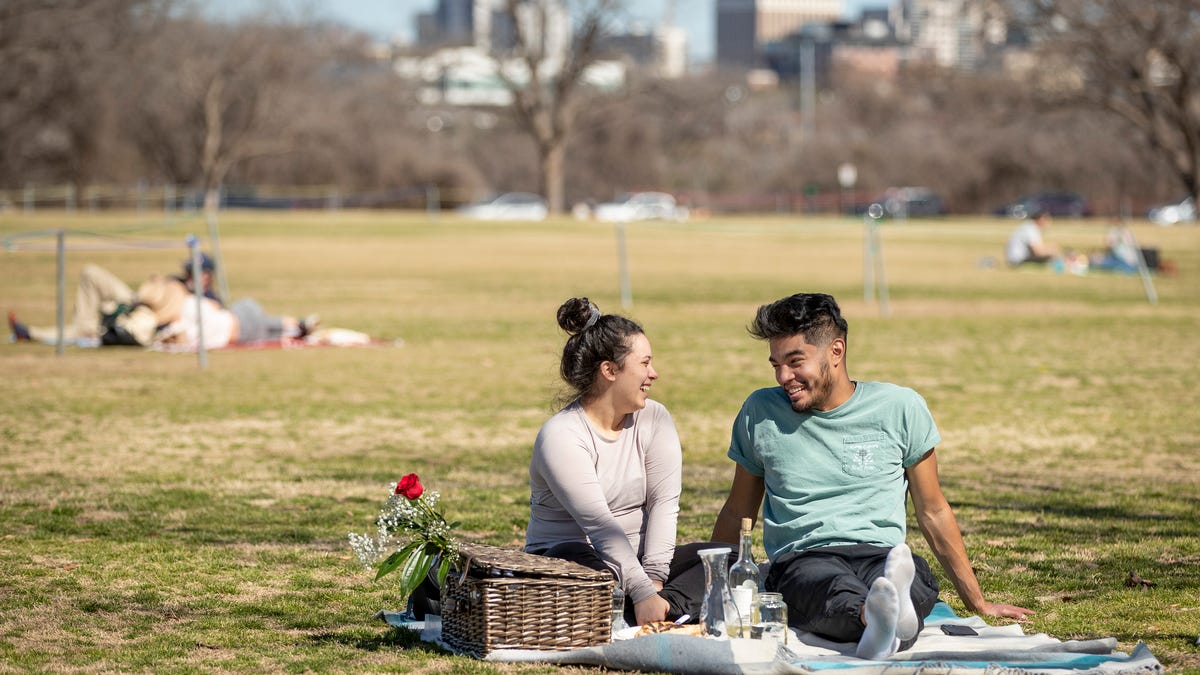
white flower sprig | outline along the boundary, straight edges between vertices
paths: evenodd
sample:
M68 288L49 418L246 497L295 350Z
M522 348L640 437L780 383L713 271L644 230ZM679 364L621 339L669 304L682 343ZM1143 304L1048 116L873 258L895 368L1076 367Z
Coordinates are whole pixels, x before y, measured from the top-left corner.
M441 493L425 490L416 474L409 474L390 486L390 494L376 521L377 529L374 535L350 533L348 537L350 546L359 562L367 569L376 568L376 580L396 570L400 570L402 596L410 595L420 584L440 555L437 577L439 584L443 584L448 571L458 559L459 543L451 534L457 523L448 523L438 507Z

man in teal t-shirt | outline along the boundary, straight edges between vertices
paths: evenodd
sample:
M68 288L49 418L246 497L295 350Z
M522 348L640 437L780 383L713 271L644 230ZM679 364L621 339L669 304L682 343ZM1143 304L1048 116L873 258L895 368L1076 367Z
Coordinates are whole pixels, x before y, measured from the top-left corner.
M858 643L856 653L863 658L881 658L912 645L937 597L937 582L927 563L906 546L906 495L911 495L918 525L966 607L983 615L1022 619L1032 612L1021 607L985 601L970 564L954 514L941 491L934 450L941 439L924 399L913 390L891 384L851 381L847 371L847 325L834 298L823 294L797 294L760 307L749 332L770 344L770 360L779 386L756 391L748 397L734 423L728 456L737 463L731 490L714 526L712 540L736 543L742 518L755 518L762 507L764 543L771 565L765 586L784 595L791 625L833 640Z

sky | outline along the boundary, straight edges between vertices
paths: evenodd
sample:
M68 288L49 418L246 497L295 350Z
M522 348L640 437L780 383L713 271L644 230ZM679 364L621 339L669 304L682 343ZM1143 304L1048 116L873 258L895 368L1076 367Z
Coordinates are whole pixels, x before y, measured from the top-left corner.
M407 41L413 40L415 15L430 10L437 4L435 0L275 0L270 6L296 7L317 17L332 19L369 33L382 40L389 40L398 36ZM675 0L675 23L688 31L689 57L696 63L712 61L715 36L714 22L715 0ZM630 25L637 22L652 28L662 22L664 11L672 0L626 0L625 7ZM211 14L230 19L261 5L243 0L201 0L200 4ZM848 18L856 16L862 8L886 5L886 0L845 0Z

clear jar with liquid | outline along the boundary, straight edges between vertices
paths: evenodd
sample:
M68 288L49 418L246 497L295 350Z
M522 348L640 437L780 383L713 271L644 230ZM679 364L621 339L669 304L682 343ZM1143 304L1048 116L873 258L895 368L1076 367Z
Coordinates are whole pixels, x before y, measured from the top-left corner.
M759 596L757 620L752 624L750 637L757 639L770 640L782 645L786 645L788 631L787 606L780 593L772 592L761 592Z

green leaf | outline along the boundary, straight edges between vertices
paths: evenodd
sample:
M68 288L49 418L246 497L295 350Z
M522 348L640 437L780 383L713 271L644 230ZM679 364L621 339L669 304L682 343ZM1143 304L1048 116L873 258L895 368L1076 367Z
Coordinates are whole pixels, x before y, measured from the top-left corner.
M401 571L401 581L400 592L402 596L407 596L414 592L424 579L432 565L435 556L430 553L427 547L422 543L415 549L405 562Z
M394 571L404 565L415 549L423 544L423 542L411 542L398 551L394 552L378 566L378 570L375 579L377 581L384 576Z
M444 587L446 576L458 557L455 555L443 555L437 574L437 579L439 587Z

